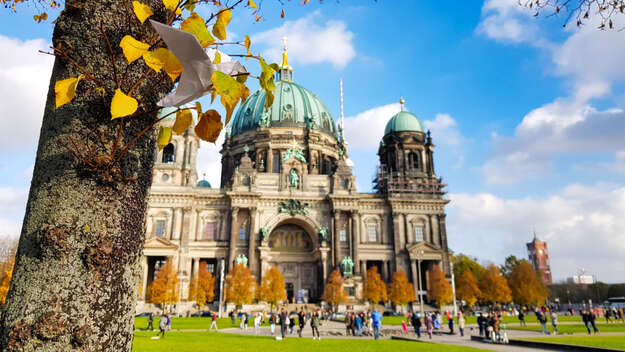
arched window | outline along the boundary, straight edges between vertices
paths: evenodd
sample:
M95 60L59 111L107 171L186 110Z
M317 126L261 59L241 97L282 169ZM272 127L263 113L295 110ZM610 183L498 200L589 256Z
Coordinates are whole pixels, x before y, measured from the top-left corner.
M168 145L164 147L162 157L162 163L174 163L175 159L175 151L173 143L169 143Z
M418 152L415 152L411 153L411 158L412 168L415 169L421 169L419 154Z

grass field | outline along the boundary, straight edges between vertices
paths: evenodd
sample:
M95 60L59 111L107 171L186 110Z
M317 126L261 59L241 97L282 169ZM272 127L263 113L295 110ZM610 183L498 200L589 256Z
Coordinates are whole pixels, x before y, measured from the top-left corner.
M172 323L171 330L200 329L208 329L211 324L211 317L182 317L178 318L174 317L171 319ZM232 323L230 318L219 318L217 323L219 328L226 328L239 327L240 320L237 319L235 324ZM137 317L134 322L136 330L142 330L146 328L148 324L147 321L147 317ZM156 316L153 323L155 330L158 330L158 325L160 321L160 317ZM253 320L251 319L247 326L253 327ZM262 326L269 326L268 318Z
M558 327L558 334L581 333L587 333L586 327L582 324L559 324ZM625 332L625 324L620 323L618 324L610 323L612 324L597 324L598 332ZM517 330L537 331L541 331L540 325L529 325L524 327L516 326L508 326L508 329ZM553 332L553 328L551 324L547 323L547 328L549 332Z
M338 351L347 349L356 350L360 352L377 352L382 351L405 352L436 351L452 352L471 351L469 352L485 351L467 347L416 342L392 340L381 340L375 341L370 338L361 340L331 339L323 339L319 341L310 339L288 338L283 341L277 341L269 337L260 337L220 333L194 332L171 332L161 339L152 339L155 333L136 331L132 351L141 352L192 352L210 350L233 352L266 351L295 352L315 352Z
M588 346L607 348L620 349L625 350L625 336L577 336L567 337L561 336L563 337L539 338L535 338L525 339L528 340L546 342L550 342L568 344Z

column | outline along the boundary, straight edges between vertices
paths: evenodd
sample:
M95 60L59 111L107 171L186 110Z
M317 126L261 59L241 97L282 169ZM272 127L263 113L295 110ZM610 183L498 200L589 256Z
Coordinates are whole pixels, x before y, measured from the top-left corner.
M341 247L339 229L340 211L335 210L334 213L334 240L335 238L334 244L335 262L335 266L339 267L341 260Z
M218 238L220 240L227 240L228 238L226 231L227 231L227 218L228 214L227 211L224 211L220 212L221 219L221 223L219 231Z
M256 266L257 262L256 246L257 246L257 231L256 227L257 213L257 208L250 208L250 228L249 239L248 252L249 268L252 274L253 275L257 275L258 271Z
M447 253L448 252L448 248L446 232L446 214L440 214L438 218L439 218L439 227L441 246L445 253L443 255L443 265L445 273L450 273L449 261L449 257Z
M425 150L421 150L422 171L426 172L428 171L427 164L427 160Z
M175 208L174 213L174 223L173 230L171 238L174 239L181 239L182 225L182 209L180 208Z
M153 217L154 216L150 215L148 217L147 215L146 230L145 237L146 239L152 237L153 237L153 221L154 223Z
M147 298L147 288L148 282L147 284L148 276L148 257L144 255L143 255L141 260L141 264L143 273L142 280L142 288L140 300L146 300Z
M267 151L267 155L265 168L266 172L271 173L273 172L273 152L271 148L270 147Z
M237 224L237 220L239 209L238 207L232 207L230 233L229 253L228 257L227 266L229 270L233 267L233 263L235 258L235 254L238 232Z
M367 270L366 264L366 261L364 260L359 261L360 265L359 264L360 269L364 276L364 272L365 274Z
M382 264L382 268L383 280L386 282L390 282L389 271L389 262L387 261L383 261Z
M419 296L418 293L418 277L416 261L415 259L411 259L411 267L412 277L413 287L415 294L415 300L417 300Z
M394 259L393 264L396 272L397 269L397 265L396 261L397 257L399 254L401 249L400 245L401 225L401 215L396 213L392 215L393 219L393 244L395 260Z
M351 228L352 236L352 244L353 262L355 263L354 274L361 274L361 264L359 258L360 232L359 229L359 213L355 210L352 214L352 224Z
M432 214L434 215L431 215L431 221L432 227L431 231L433 239L432 243L440 245L440 238L438 217L436 214Z

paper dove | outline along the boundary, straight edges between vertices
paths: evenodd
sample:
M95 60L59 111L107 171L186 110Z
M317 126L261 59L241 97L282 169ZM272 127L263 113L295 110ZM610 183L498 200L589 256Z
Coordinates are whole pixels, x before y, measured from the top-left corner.
M168 107L173 106L178 107L197 99L206 94L211 93L213 89L212 84L211 77L214 71L219 71L231 75L247 72L245 68L237 61L231 61L227 55L221 53L222 63L215 65L201 46L196 37L192 34L152 20L149 21L169 48L182 64L183 70L177 87L175 91L159 101L158 105L162 107ZM213 57L217 51L213 49L211 53Z

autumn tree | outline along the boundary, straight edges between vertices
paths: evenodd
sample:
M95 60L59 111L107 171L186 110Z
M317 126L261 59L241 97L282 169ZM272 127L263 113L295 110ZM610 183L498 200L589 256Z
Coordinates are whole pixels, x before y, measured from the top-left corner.
M174 129L155 128L162 117L157 102L172 90L182 71L181 61L168 50L148 19L191 32L203 48L231 50L230 54L251 58L246 64L254 63L260 85L267 93L266 106L271 105L274 72L276 67L249 53L249 37L235 43L226 37L226 28L236 7L243 16L262 17L254 1L234 0L210 1L180 0L83 0L62 2L38 0L2 0L3 8L15 8L15 4L31 3L22 11L66 5L56 19L49 53L55 57L44 113L34 169L11 287L0 325L0 349L56 351L85 350L130 351L133 337L133 318L136 307L136 290L141 272L140 263L145 237L146 196L151 183L156 141L161 148L174 133L182 133L192 125L200 138L214 142L237 104L245 98L249 90L244 85L246 73L230 76L217 73L204 78L200 94L213 92L228 114L222 118L213 108L205 112L196 104L198 120L189 119L188 109L177 109ZM36 20L46 20L47 14L37 13ZM215 55L212 63L217 63L223 55ZM195 7L201 8L204 18L197 14Z
M287 299L285 284L285 280L281 272L276 266L272 266L266 273L262 280L259 295L260 300L270 303L272 308L280 302Z
M430 276L430 289L428 293L429 297L441 307L442 306L449 303L453 300L452 294L452 290L451 286L445 277L445 275L439 265L435 265L430 271L429 278Z
M504 264L500 266L500 268L501 272L504 277L509 278L510 275L515 268L520 264L521 260L515 256L511 255L507 257L506 256Z
M389 299L394 305L402 307L406 304L415 300L415 295L413 285L409 283L405 273L402 269L400 269L394 273L392 277L392 281L389 285L388 292Z
M14 264L14 258L10 258L7 264L2 266L5 268L2 274L0 285L0 305L4 305L6 302L6 298L10 285L12 277Z
M377 266L373 266L367 270L366 275L363 291L363 299L367 300L372 304L376 304L387 301L387 291L386 286L378 272Z
M459 254L452 257L452 259L454 264L453 267L455 279L457 280L461 277L465 270L470 270L475 279L479 281L482 276L486 271L484 267L478 263L476 259L470 257L464 254ZM458 283L456 280L456 286Z
M539 305L544 303L548 293L546 288L538 273L533 268L529 262L525 260L521 260L517 266L512 270L508 278L508 283L510 288L513 301L518 304L525 305Z
M477 281L470 270L465 270L461 277L457 280L456 289L456 295L459 300L465 301L466 305L470 307L476 303L478 299L482 295L479 289Z
M348 302L348 293L343 289L344 281L338 269L336 269L331 273L325 288L321 299L332 305L336 309L340 303L341 304Z
M4 305L6 302L6 298L10 285L12 277L15 259L16 246L16 242L14 239L6 237L8 238L0 238L0 305Z
M486 268L486 272L479 281L479 289L482 294L480 299L494 304L497 303L511 302L511 291L505 278L501 273L498 267L492 264Z
M174 268L172 259L170 259L157 271L155 280L148 287L149 301L152 303L158 304L165 308L171 305L175 305L179 300L179 281L176 269Z
M215 279L211 272L208 271L206 262L201 262L198 271L198 275L191 281L189 291L189 300L194 301L200 308L209 303L213 302L214 300Z
M254 296L256 285L255 281L248 267L242 264L236 264L228 274L225 281L225 301L233 303L238 307L240 307L244 304L252 303Z

